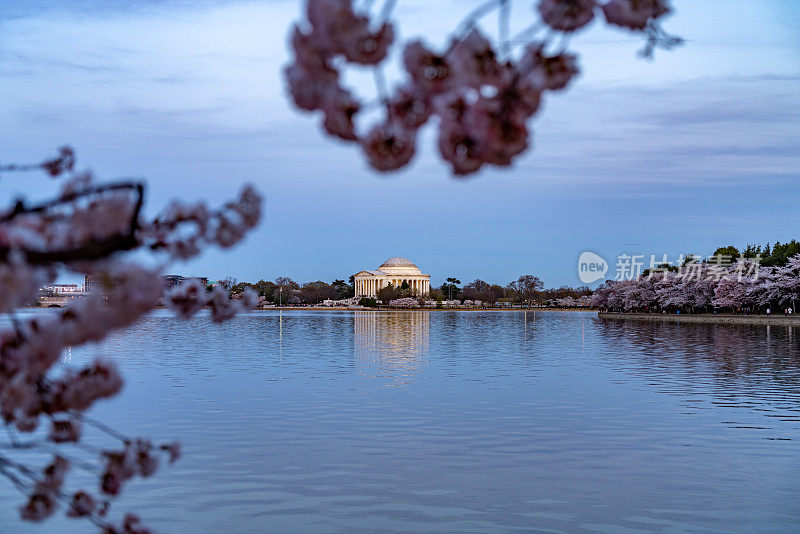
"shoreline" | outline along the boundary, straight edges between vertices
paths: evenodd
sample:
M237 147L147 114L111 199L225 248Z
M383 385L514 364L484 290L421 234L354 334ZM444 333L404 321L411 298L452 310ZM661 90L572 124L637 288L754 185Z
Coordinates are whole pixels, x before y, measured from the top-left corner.
M800 315L777 315L769 316L765 315L701 314L655 314L604 312L599 312L598 317L602 320L663 322L682 323L713 324L753 325L770 326L795 326L800 327Z
M388 311L395 312L417 312L421 311L442 312L446 311L467 312L518 312L531 311L529 312L544 311L577 312L594 312L598 310L594 309L579 309L557 308L533 308L529 309L519 308L391 308L387 307L367 308L313 306L301 307L279 307L260 308L253 311L268 311L272 310L289 311L363 311L384 312Z
M548 308L458 308L421 308L359 307L325 306L275 306L269 307L257 308L251 311L268 311L272 310L287 311L393 311L401 312L418 311L429 311L438 312L447 311L470 312L519 312L528 311L532 312L541 311L582 312L595 312L599 310L595 309L557 308L558 307ZM51 305L49 306L25 306L24 309L38 309L42 310L49 309L60 309L65 307L61 305ZM165 310L169 308L160 305L153 308L157 310Z

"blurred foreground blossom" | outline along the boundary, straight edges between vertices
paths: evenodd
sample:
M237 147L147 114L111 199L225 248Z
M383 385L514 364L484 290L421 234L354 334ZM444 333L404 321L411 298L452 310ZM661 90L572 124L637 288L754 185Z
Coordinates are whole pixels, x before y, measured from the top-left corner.
M609 26L639 33L647 41L642 53L649 57L656 47L671 48L682 42L661 30L660 20L671 11L669 0L538 0L531 25L515 37L509 35L511 0L489 0L471 12L449 37L449 44L440 51L417 39L395 43L395 26L387 20L395 1L385 0L378 12L373 12L374 3L368 2L359 7L351 0L306 0L306 21L293 27L290 39L295 60L284 69L288 90L296 106L305 111L321 111L324 131L335 138L360 145L371 168L385 173L408 166L415 153L417 133L432 118L437 119L439 153L457 176L471 175L486 165L506 167L531 146L529 120L536 114L546 93L564 89L580 72L577 55L565 51L570 36L597 20ZM346 68L370 66L375 73L377 102L366 101L342 84ZM382 73L396 44L406 77L391 93L387 87ZM498 14L500 29L494 39L479 27L480 19L495 10Z
M180 455L179 443L154 444L144 438L132 438L85 414L98 401L119 394L125 383L115 362L100 358L83 368L56 373L54 368L65 348L102 340L112 332L131 325L158 305L162 298L181 318L189 318L204 306L210 306L214 322L221 322L258 305L258 296L249 292L234 300L221 285L210 292L197 280L191 280L164 295L163 269L175 261L193 257L209 246L228 248L240 242L260 222L262 198L252 186L245 186L236 198L215 209L201 203L190 204L176 201L152 221L143 217L144 184L133 182L96 184L91 173L74 173L75 153L65 146L56 158L38 164L0 166L0 173L40 169L53 177L67 176L58 198L32 206L19 199L0 215L0 312L11 314L11 326L0 329L0 411L11 441L2 448L9 451L37 449L53 454L51 462L40 471L0 452L0 472L28 497L20 509L22 519L38 522L52 515L64 503L67 517L86 518L108 533L149 533L137 516L128 514L119 526L105 519L111 501L131 478L153 476L160 464L159 455L173 463ZM90 275L101 281L98 288L86 297L71 300L63 310L21 320L14 318L14 310L37 299L39 287L63 273ZM120 448L79 459L62 453L61 446L81 442L88 426L120 441ZM68 496L61 488L71 466L76 463L82 467L90 465L99 472L99 494L85 488ZM49 430L42 438L18 439L17 432L28 434L36 431L42 420L49 421ZM150 267L139 262L150 256ZM135 250L138 260L130 258Z

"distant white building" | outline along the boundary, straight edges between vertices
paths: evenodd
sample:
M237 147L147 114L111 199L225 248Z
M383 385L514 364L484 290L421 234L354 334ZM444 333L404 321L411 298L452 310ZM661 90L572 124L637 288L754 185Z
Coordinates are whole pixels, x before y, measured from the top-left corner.
M83 293L83 288L76 284L60 284L50 283L43 286L42 289L45 291L49 291L54 292L60 294L79 293Z
M430 275L425 274L410 260L400 257L394 257L385 261L378 269L369 271L367 270L361 271L355 275L355 294L356 298L365 297L376 298L378 290L391 284L395 287L401 287L405 281L413 293L419 296L429 295L430 289Z

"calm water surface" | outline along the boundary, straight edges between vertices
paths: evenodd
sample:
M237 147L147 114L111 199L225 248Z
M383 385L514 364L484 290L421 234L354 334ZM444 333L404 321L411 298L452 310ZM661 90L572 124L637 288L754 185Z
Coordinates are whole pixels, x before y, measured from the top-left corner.
M100 355L119 361L128 381L122 396L96 407L92 414L122 430L160 440L181 439L185 457L152 479L130 483L116 505L117 512L135 510L160 532L693 532L800 532L800 332L788 328L600 322L593 313L523 312L267 312L244 315L220 326L200 317L186 324L160 312L102 343L65 353L64 366L78 365ZM0 478L0 532L85 532L88 525L59 517L38 527L18 522L14 505L22 499Z

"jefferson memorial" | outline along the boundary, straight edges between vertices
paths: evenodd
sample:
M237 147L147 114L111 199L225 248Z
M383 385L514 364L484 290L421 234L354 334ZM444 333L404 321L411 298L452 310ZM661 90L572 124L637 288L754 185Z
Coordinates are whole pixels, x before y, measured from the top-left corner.
M430 275L422 274L420 269L408 259L400 257L392 257L384 262L377 270L361 271L355 275L355 294L356 298L365 297L376 297L378 290L391 284L395 287L400 287L405 281L413 292L420 296L428 295L430 288Z

